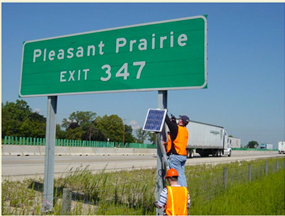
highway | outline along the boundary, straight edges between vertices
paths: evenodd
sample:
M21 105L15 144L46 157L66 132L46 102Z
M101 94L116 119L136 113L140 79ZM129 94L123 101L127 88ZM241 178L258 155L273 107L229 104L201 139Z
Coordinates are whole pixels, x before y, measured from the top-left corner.
M55 177L63 176L76 170L77 169L82 169L87 168L93 172L100 172L105 169L107 171L126 170L137 169L156 168L157 161L157 157L152 155L130 156L123 156L55 156L55 160L54 171ZM28 177L39 177L43 178L44 174L45 158L44 156L2 156L2 180L8 178L11 180L16 179L20 179ZM187 159L186 165L210 164L227 163L235 161L250 160L261 158L281 157L285 157L285 154L279 154L275 151L271 152L255 152L233 151L231 157L201 157L195 154L193 159Z

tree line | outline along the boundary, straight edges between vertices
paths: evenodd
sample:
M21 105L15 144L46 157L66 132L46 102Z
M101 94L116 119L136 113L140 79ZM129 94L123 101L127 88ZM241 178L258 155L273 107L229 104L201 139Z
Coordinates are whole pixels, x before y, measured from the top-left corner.
M84 140L93 141L105 141L125 143L143 143L148 140L151 143L155 143L155 134L145 131L140 128L135 131L136 136L133 135L133 130L131 126L124 123L123 119L114 114L112 115L97 116L96 112L90 111L77 111L70 114L69 118L64 118L61 123L56 125L56 138L59 139ZM37 112L33 112L31 107L27 103L27 102L21 99L14 102L10 102L2 103L2 139L6 136L27 137L44 138L46 131L46 117L45 117Z

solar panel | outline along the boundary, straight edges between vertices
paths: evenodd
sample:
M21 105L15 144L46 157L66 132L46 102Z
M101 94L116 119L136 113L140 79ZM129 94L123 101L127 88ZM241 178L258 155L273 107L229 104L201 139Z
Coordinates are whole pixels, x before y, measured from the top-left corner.
M145 121L143 128L143 130L148 131L157 132L161 132L163 127L167 110L165 109L148 109L147 115Z

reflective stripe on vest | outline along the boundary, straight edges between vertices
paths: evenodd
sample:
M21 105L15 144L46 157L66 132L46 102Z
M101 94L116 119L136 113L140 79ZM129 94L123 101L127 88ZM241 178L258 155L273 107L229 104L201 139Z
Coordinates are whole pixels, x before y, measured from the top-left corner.
M167 200L166 207L165 211L167 215L187 215L187 209L188 195L188 191L186 187L175 187L167 186L168 195Z
M173 141L175 149L177 153L177 154L182 155L187 155L186 146L187 148L188 135L189 135L188 131L186 127L178 126L178 133L176 139Z

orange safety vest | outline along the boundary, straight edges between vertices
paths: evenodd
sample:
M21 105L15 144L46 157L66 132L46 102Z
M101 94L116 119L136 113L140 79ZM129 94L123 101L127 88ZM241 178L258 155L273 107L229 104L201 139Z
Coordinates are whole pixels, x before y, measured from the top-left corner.
M187 211L188 195L188 191L186 187L181 187L167 186L168 197L167 198L165 213L168 215L187 215Z
M175 149L177 153L177 154L182 155L187 155L186 147L187 147L188 136L189 134L187 128L182 126L178 126L178 131L176 139L173 142Z
M171 140L170 133L168 136L168 139L166 147L166 152L168 153L171 149L172 141Z

